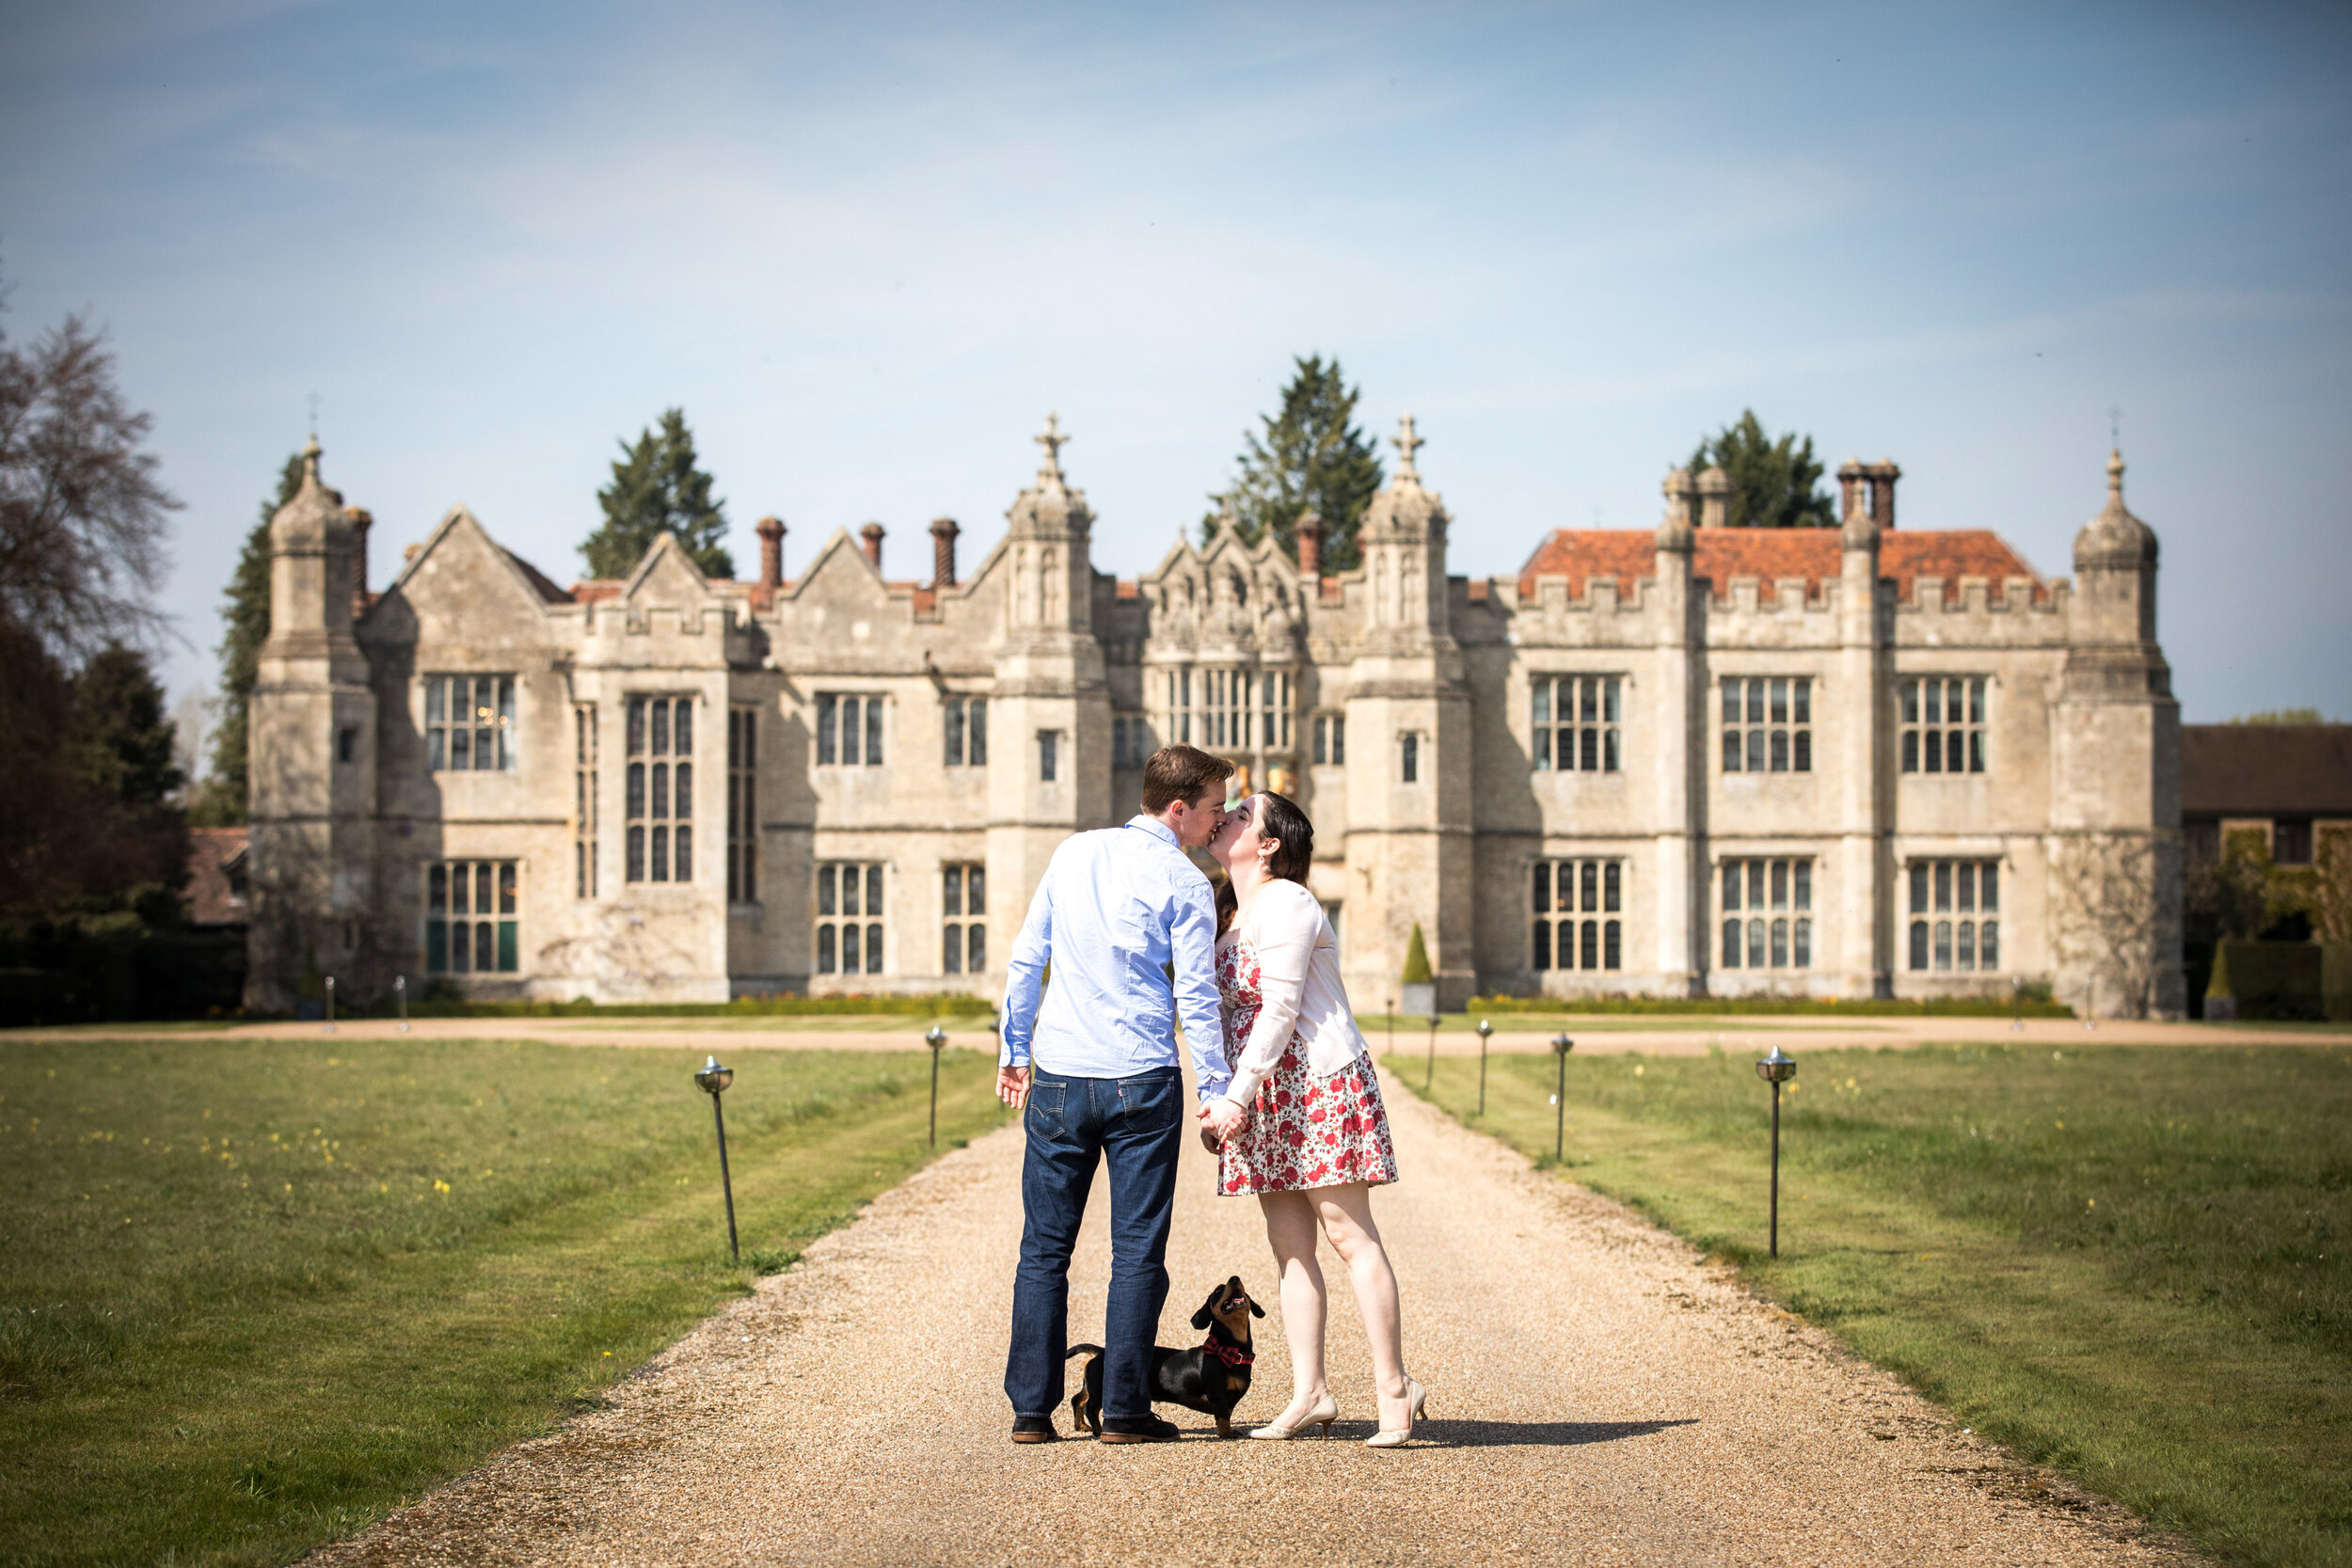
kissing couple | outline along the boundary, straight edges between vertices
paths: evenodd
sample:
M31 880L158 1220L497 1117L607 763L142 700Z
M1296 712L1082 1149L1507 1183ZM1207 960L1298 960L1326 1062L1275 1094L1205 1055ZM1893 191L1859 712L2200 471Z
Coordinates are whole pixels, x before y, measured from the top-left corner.
M1378 1407L1377 1449L1403 1445L1424 1412L1425 1395L1403 1366L1398 1290L1371 1211L1370 1189L1398 1177L1375 1066L1340 979L1334 929L1305 883L1312 857L1312 824L1290 799L1263 792L1229 802L1232 762L1177 744L1148 759L1140 813L1120 827L1074 834L1054 853L1009 958L997 1094L1025 1114L1024 1232L1016 1276L1005 1389L1012 1404L1014 1442L1052 1442L1064 1388L1070 1263L1098 1163L1108 1163L1112 1261L1102 1356L1101 1440L1107 1443L1175 1441L1180 1429L1151 1412L1150 1383L1158 1322L1170 1286L1165 1264L1181 1140L1189 1122L1218 1158L1218 1193L1257 1196L1279 1274L1282 1322L1293 1362L1293 1399L1254 1438L1285 1439L1339 1416L1325 1372L1326 1289L1316 1252L1318 1230L1345 1262L1370 1340ZM1186 1117L1174 1034L1179 1019L1193 1059L1200 1104ZM1227 875L1216 890L1185 852L1205 848Z

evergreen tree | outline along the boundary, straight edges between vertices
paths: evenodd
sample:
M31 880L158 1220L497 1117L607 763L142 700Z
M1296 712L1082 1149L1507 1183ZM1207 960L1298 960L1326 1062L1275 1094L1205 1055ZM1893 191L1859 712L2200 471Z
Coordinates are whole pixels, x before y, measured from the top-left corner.
M247 731L249 699L258 676L258 655L270 631L271 558L269 526L272 517L299 492L303 477L303 459L298 452L286 459L274 499L262 501L259 519L246 536L222 602L224 639L220 646L219 706L213 739L210 775L191 804L189 818L199 826L241 825L246 819L248 783Z
M1824 469L1815 458L1812 438L1788 435L1774 442L1769 437L1752 410L1744 410L1740 420L1710 438L1702 438L1687 464L1693 478L1709 467L1722 467L1730 482L1726 521L1732 527L1779 528L1836 526L1833 499L1819 487Z
M1263 434L1249 432L1230 489L1210 498L1216 505L1201 519L1200 533L1204 545L1213 535L1219 515L1230 509L1242 540L1255 546L1270 530L1283 552L1295 554L1297 520L1309 510L1317 514L1323 526L1322 567L1328 574L1359 565L1357 535L1366 507L1386 480L1375 442L1351 422L1361 390L1347 387L1340 362L1315 356L1295 358L1295 372L1283 391L1279 413L1262 417Z
M722 502L711 497L712 478L699 469L693 440L679 407L664 411L658 430L647 428L633 445L624 444L625 459L612 464L612 483L597 493L605 523L580 546L592 578L627 578L662 532L673 532L705 575L726 579L735 575L731 556L722 543L727 531Z

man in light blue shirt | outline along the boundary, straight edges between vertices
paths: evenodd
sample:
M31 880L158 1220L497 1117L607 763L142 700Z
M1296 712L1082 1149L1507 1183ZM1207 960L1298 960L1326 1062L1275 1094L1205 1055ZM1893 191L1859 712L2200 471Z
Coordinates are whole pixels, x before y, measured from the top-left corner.
M1164 1262L1184 1116L1173 1028L1180 1017L1205 1101L1228 1083L1213 956L1216 923L1211 884L1183 851L1204 847L1216 832L1232 764L1185 745L1159 750L1146 765L1143 812L1122 827L1073 835L1054 854L1009 956L997 1092L1008 1105L1025 1108L1024 1235L1016 1278L1006 1389L1015 1410L1014 1442L1052 1442L1067 1357L1068 1269L1098 1164L1109 1166L1113 1265L1105 1313L1102 1440L1109 1444L1173 1440L1178 1429L1152 1415L1146 1382L1168 1280Z

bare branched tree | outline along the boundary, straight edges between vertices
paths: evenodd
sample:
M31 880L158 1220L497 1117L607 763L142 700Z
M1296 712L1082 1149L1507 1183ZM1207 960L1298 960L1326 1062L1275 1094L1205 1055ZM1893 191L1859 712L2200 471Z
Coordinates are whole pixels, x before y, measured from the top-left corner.
M167 625L153 602L167 568L166 515L181 504L157 483L158 459L139 449L152 424L149 415L130 409L114 382L114 362L103 337L78 315L71 315L24 349L0 339L0 613L70 665L111 641L152 647Z
M2051 861L2052 943L2061 969L2085 975L2092 985L2085 1004L2124 1018L2145 1017L2152 1007L2158 962L2158 859L2155 845L2146 834L2085 832L2058 839Z

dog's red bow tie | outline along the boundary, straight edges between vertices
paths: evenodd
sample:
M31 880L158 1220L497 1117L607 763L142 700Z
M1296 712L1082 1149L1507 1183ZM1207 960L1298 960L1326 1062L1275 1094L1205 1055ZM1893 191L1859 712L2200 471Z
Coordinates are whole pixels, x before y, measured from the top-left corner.
M1216 1357L1231 1367L1249 1366L1255 1361L1251 1352L1240 1346L1220 1343L1211 1337L1199 1348L1203 1352Z

